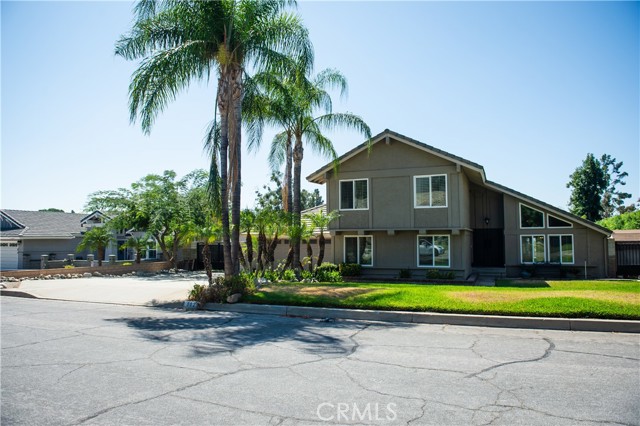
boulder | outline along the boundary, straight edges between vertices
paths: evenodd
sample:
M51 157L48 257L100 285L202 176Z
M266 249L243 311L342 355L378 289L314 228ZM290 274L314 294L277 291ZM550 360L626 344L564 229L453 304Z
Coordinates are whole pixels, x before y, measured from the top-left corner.
M86 278L91 278L92 276L92 274L88 272L87 272L83 274L83 277Z
M241 299L242 295L241 293L236 293L227 297L227 303L234 304L232 303L236 303Z

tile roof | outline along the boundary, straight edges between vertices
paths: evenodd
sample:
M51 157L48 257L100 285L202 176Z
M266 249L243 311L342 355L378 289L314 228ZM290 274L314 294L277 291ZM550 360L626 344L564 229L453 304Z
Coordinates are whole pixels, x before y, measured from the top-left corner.
M24 228L0 231L0 237L9 238L72 238L79 235L82 232L87 230L81 226L81 220L87 215L84 213L72 213L50 212L32 211L1 209L0 212L23 226Z

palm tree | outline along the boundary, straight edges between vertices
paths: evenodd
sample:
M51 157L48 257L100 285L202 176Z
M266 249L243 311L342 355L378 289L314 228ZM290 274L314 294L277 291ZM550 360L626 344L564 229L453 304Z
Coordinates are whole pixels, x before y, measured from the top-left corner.
M77 247L77 253L86 250L92 251L97 250L98 265L101 266L105 256L105 249L114 239L114 238L110 230L104 226L97 226L92 228L84 234L83 239Z
M321 265L324 259L325 247L326 243L324 235L324 231L328 228L328 226L331 222L339 217L338 211L335 210L327 214L326 214L321 210L320 212L306 215L306 216L311 222L314 228L318 230L319 234L318 239L319 249L319 253L317 261L317 266Z
M313 55L308 33L297 16L282 11L286 6L296 4L290 0L226 0L214 1L142 0L135 6L136 17L131 31L119 39L116 45L116 54L130 60L142 60L138 69L134 72L129 89L130 118L133 123L139 116L144 133L149 133L157 114L194 80L209 80L212 71L218 71L216 102L220 120L215 120L205 138L211 153L211 194L220 209L224 249L225 275L230 276L239 272L239 254L242 102L246 67L250 66L257 70L282 70L288 62L288 55L298 58L302 63L311 64Z
M273 168L279 168L284 161L287 165L285 176L285 186L291 181L291 189L285 192L292 195L293 226L299 226L301 218L301 168L305 144L319 154L335 159L337 156L331 140L324 136L323 131L330 131L341 127L355 130L363 134L370 141L371 133L369 126L358 116L350 113L333 113L331 97L327 90L338 89L341 96L346 96L348 85L346 79L339 71L332 69L325 69L311 79L307 78L308 72L303 62L295 66L293 72L276 80L272 77L262 75L256 78L262 86L266 96L271 99L266 116L261 119L284 129L274 138L269 158ZM300 262L300 238L292 238L293 248L293 267L298 269ZM292 180L287 179L290 161L293 165Z
M245 268L248 272L252 272L253 268L253 242L251 233L255 226L256 218L256 213L252 210L248 209L244 209L241 213L240 223L241 231L246 232L245 241L246 249Z
M141 261L141 257L142 253L146 251L149 241L149 235L143 235L145 236L137 237L133 236L126 240L126 242L120 247L121 249L132 248L135 252L135 263L140 265Z

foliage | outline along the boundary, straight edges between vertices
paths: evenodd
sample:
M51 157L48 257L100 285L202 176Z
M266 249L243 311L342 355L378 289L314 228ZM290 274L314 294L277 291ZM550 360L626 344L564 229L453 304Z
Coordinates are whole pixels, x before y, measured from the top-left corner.
M520 281L498 281L495 287L481 287L462 285L443 285L382 283L304 284L286 284L282 286L270 286L267 291L259 291L243 300L252 303L366 309L441 312L450 312L478 314L540 316L583 318L615 318L640 319L640 286L637 281L540 281L544 286L522 286Z
M399 272L399 278L402 279L410 279L412 275L410 269L401 269Z
M335 283L342 282L342 277L340 273L337 269L331 269L318 267L315 271L314 278L319 282Z
M599 160L590 152L581 165L571 175L566 187L572 189L569 204L569 212L592 221L596 221L611 216L617 212L625 211L624 201L630 198L631 194L620 191L617 188L626 184L623 179L627 177L628 173L620 171L624 162L617 162L615 158L605 153Z
M452 271L444 271L436 269L430 269L426 271L426 279L431 280L429 279L442 280L451 280L455 278L455 273Z
M213 214L208 203L206 192L207 173L203 170L196 170L177 181L175 172L168 170L161 175L150 174L131 184L130 188L101 191L91 194L86 207L90 210L100 210L111 215L110 227L114 229L133 229L151 234L161 248L166 260L170 261L176 266L178 249L189 242L192 236L200 228L211 222Z
M278 171L273 171L270 178L270 182L274 184L275 188L271 188L271 185L267 184L263 185L261 190L255 191L256 199L256 205L260 208L270 208L274 210L286 210L283 201L283 181L282 183L283 174ZM324 201L318 189L316 189L312 192L302 188L301 193L301 209L305 210L322 205Z
M187 299L191 301L196 301L201 302L204 300L204 296L206 289L206 285L194 284L193 288L189 291Z
M244 296L252 294L256 291L253 281L253 277L251 274L242 273L229 277L216 277L211 284L205 285L195 284L188 294L188 300L198 301L202 306L206 303L225 303L228 296L239 293Z
M133 236L127 239L125 243L121 245L120 249L132 248L135 252L135 261L138 265L141 261L142 252L143 253L146 251L149 243L149 236L145 234L145 235L138 237Z
M97 251L98 262L99 266L102 266L102 261L104 260L105 250L114 239L111 230L105 226L97 226L84 233L82 240L78 245L76 251L79 252L86 250L92 251L95 250Z
M361 270L362 268L360 264L350 263L341 263L339 266L339 271L341 275L341 276L346 277L344 276L353 277L360 276L361 274Z
M66 265L65 264L64 269L73 269L76 267L73 265Z
M632 211L631 212L625 213L598 221L597 224L611 230L623 230L640 229L640 210Z
M124 262L123 261L122 266L131 266L134 264L131 262Z
M64 213L64 210L56 208L49 208L45 209L41 209L38 211L43 212L57 212Z

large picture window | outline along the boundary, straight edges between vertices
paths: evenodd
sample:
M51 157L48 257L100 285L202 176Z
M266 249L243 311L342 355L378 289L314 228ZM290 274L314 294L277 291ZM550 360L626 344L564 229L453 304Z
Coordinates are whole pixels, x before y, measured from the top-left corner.
M573 235L551 235L548 237L549 241L549 263L574 264Z
M418 267L450 267L450 239L449 235L418 235L417 241L418 261Z
M344 236L344 263L355 263L364 266L373 266L373 245L372 236Z
M521 237L521 263L541 263L545 262L545 237L542 235L526 235Z
M430 176L414 176L414 207L419 208L447 207L447 182L446 175L434 175Z
M521 228L544 228L544 213L541 211L530 207L520 203L520 224Z
M364 210L368 209L368 179L361 179L359 180L344 180L340 181L340 210Z

